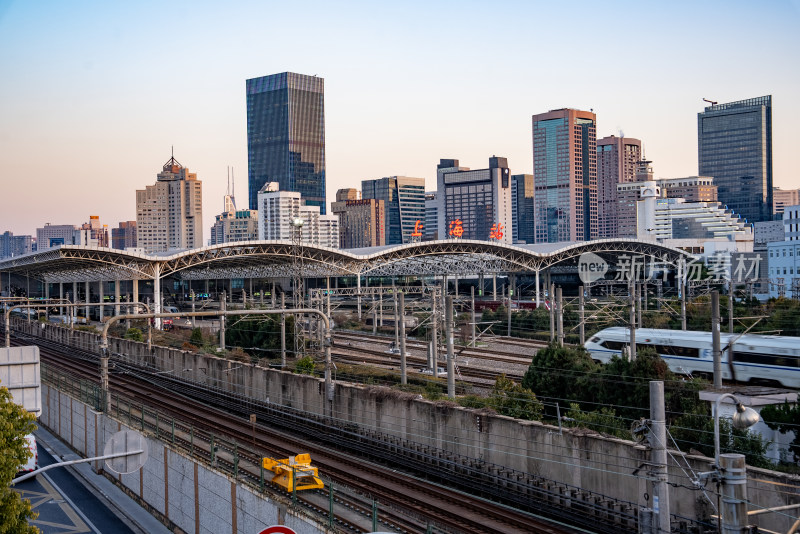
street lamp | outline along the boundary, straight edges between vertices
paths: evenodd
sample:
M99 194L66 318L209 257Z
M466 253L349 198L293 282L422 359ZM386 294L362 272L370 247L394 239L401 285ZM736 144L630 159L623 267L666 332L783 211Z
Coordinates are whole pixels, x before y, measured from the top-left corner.
M726 393L719 396L715 402L714 425L715 451L715 464L719 469L720 445L719 418L720 406L723 399L730 398L736 403L736 412L732 417L732 423L735 428L743 430L753 426L759 421L760 417L758 413L751 408L745 406L732 394Z

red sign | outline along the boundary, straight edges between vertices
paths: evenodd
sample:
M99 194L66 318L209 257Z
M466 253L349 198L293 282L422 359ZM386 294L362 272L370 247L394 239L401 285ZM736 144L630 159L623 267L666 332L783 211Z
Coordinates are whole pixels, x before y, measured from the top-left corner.
M463 233L463 222L459 219L450 222L449 229L449 235L458 238L462 237Z
M414 232L410 235L413 237L421 237L422 235L422 230L424 226L421 222L421 220L417 220L415 223Z
M264 529L257 534L297 534L294 530L288 527L280 525L271 526Z
M492 239L501 240L503 237L503 232L504 226L501 224L495 223L492 227L490 231L489 238Z

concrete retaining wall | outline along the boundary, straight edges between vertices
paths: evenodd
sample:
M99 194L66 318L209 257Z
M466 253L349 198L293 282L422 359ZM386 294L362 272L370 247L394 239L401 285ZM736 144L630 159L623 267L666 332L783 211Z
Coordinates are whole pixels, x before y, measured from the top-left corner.
M537 422L523 422L505 417L462 408L447 402L433 402L398 394L386 389L337 383L331 408L332 417L387 434L567 484L643 506L651 506L644 496L653 492L646 478L646 468L640 469L649 458L647 448L633 442L605 437L579 429L562 429ZM114 338L110 343L110 351L127 362L155 366L158 370L228 391L322 415L324 411L324 385L321 379L274 370L189 352L158 347L148 353L144 344ZM671 488L671 512L689 518L708 517L713 511L708 499L692 484L696 473L711 470L712 459L670 451L670 481L678 485ZM783 506L800 502L800 477L749 467L748 478L748 499L761 507ZM99 338L95 335L48 325L44 330L45 337L66 343L71 341L96 346ZM797 510L782 514L764 514L752 522L766 529L785 532L794 521ZM715 488L709 485L709 495L713 501ZM90 444L94 436L86 434Z
M299 534L318 534L328 532L324 525L316 523L307 517L298 515L285 504L267 499L250 488L171 449L164 442L147 438L149 457L142 470L129 474L115 476L118 483L171 529L180 532L203 534L253 534L268 526L280 524L288 526ZM128 427L93 410L88 406L44 383L42 389L43 412L39 422L66 441L78 452L86 457L101 456L106 440L115 433ZM102 469L101 463L97 462L94 469Z

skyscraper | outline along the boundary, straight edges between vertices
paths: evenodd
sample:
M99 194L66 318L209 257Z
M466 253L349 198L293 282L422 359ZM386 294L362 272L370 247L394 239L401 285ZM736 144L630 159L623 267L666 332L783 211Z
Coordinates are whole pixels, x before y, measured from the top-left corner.
M481 240L490 240L511 244L513 232L511 182L507 158L492 156L489 160L489 168L476 170L460 167L458 160L442 159L437 167L437 195L441 195L439 218L439 239L457 238Z
M138 247L144 249L146 253L155 253L166 252L170 250L199 248L204 245L202 225L202 182L197 179L196 173L191 173L172 157L164 164L161 172L157 174L157 182L152 186L146 186L144 190L136 190L137 221L136 222Z
M287 72L246 80L249 208L255 211L258 207L258 193L266 183L277 182L282 192L299 192L306 205L319 206L322 215L326 211L325 179L324 90L324 79L318 77Z
M535 234L537 243L590 240L597 237L597 172L596 117L595 113L571 109L560 109L532 116L535 202Z
M527 174L511 175L512 183L512 216L513 238L513 243L535 243L534 220L534 196L533 175Z
M622 183L634 182L636 178L636 167L641 158L641 140L627 137L617 137L612 135L597 141L597 224L598 238L612 238L617 237L617 184Z
M394 176L371 180L362 180L362 199L384 200L385 220L386 245L411 243L417 221L425 222L425 179L400 176Z
M712 176L717 187L719 201L751 223L772 220L773 200L771 95L741 101L711 105L698 115L698 149L699 175Z

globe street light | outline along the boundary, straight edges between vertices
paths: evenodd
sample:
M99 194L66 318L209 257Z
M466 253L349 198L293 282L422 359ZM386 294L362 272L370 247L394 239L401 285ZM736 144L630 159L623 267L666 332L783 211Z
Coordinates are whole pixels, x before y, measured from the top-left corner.
M714 423L715 451L715 459L716 467L719 468L720 445L719 418L720 406L723 399L729 398L733 400L736 405L736 412L732 417L732 423L735 428L742 430L749 428L756 424L760 418L759 414L751 408L744 406L733 394L725 393L718 397L715 404Z

